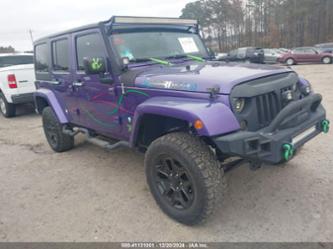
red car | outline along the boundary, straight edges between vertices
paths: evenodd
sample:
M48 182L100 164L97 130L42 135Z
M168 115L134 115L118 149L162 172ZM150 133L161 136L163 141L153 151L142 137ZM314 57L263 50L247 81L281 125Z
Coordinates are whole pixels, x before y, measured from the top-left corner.
M320 52L320 51L313 47L300 47L292 50L282 56L279 60L280 63L284 63L288 65L292 65L300 63L318 63L331 64L333 61L333 54Z

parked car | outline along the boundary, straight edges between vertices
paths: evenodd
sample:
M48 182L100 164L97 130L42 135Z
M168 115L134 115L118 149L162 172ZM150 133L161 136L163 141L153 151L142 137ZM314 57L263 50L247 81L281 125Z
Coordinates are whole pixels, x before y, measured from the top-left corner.
M282 52L280 50L274 49L263 49L264 51L264 63L267 64L273 64L277 63L279 58L282 57Z
M222 60L221 61L225 59L226 57L227 59L228 53L217 53L215 57L217 61L218 60Z
M325 49L332 49L333 47L333 42L329 43L325 43L317 44L315 46L316 48Z
M333 53L333 43L323 43L321 44L317 44L315 45L316 49L320 50L322 54L323 53Z
M12 54L0 54L0 110L3 116L7 117L11 117L15 116L16 112L16 105L26 103L34 103L33 94L36 89L35 87L34 80L35 79L34 75L33 54L23 53L14 53Z
M259 48L251 47L243 47L245 48L240 48L230 51L227 56L222 59L224 61L236 62L255 63L263 64L264 62L264 53L263 49Z
M35 98L37 110L42 114L43 127L48 143L55 152L63 152L74 148L74 137L79 133L84 133L88 141L110 150L122 147L129 147L145 153L145 169L148 185L157 203L166 214L179 222L190 225L204 221L212 212L222 189L223 169L229 170L231 166L224 161L237 156L251 162L252 168L258 168L262 162L274 164L287 162L292 159L297 149L321 132L328 132L329 122L321 102L322 96L313 92L309 82L301 78L291 69L263 65L227 63L209 60L207 50L199 35L198 21L168 18L114 17L107 21L63 32L40 39L34 43L37 92Z
M300 48L295 48L293 49L288 53L279 58L279 63L284 63L288 65L292 65L302 63L318 63L331 64L333 60L333 55L329 53L323 53L313 47L298 47Z
M284 48L278 48L277 50L283 54L291 52L290 51L290 49Z

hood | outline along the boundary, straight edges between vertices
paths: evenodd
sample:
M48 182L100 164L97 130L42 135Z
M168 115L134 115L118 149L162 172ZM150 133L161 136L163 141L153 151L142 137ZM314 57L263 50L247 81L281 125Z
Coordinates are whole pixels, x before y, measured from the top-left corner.
M220 87L220 94L229 94L234 86L251 80L284 73L293 72L291 69L279 67L254 64L243 64L231 63L211 62L203 63L191 62L168 66L152 66L144 68L135 79L135 85L139 87L150 88L159 88L171 90L175 90L201 92L208 92L210 88Z

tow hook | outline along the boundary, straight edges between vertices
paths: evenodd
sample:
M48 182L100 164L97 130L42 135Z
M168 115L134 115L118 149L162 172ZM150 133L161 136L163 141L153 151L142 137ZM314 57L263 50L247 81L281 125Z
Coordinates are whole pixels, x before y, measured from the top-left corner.
M284 161L288 161L293 157L294 153L294 146L292 144L286 143L288 144L285 144L282 146L283 150L283 158L286 160Z
M321 122L321 126L323 133L327 134L329 132L330 126L330 121L326 119Z

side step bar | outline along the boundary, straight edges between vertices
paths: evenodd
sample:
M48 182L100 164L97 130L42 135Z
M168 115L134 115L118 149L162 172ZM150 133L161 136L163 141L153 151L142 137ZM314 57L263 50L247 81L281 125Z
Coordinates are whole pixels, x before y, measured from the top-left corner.
M130 145L128 142L124 141L119 141L115 143L110 143L104 140L94 137L90 135L89 130L82 128L77 128L76 130L72 130L64 126L63 129L63 133L71 136L75 136L80 133L81 133L85 134L86 138L86 141L103 148L107 150L114 150L121 147L130 147Z

